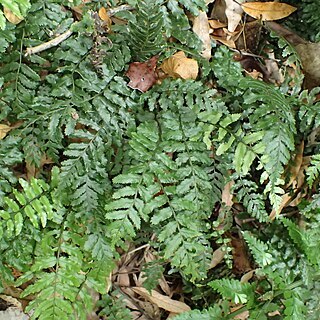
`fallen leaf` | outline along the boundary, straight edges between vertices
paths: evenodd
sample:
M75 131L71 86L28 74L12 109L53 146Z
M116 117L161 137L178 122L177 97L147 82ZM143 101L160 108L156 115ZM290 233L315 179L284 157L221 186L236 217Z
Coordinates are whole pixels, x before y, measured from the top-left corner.
M296 153L295 157L292 162L289 168L289 181L286 185L285 188L287 188L293 184L297 177L301 167L303 159L304 145L304 141L302 141L301 144L296 147Z
M225 38L214 36L211 37L216 41L218 41L227 46L230 48L236 49L236 45L234 41L229 39L229 40Z
M104 24L103 22L103 27L107 29L110 29L112 22L112 21L107 11L103 6L101 9L100 7L98 14L101 20L103 20Z
M188 305L182 302L175 300L172 299L166 296L161 294L154 290L151 290L151 296L147 289L140 287L132 287L131 289L135 292L143 297L149 301L157 305L158 307L173 313L180 314L180 313L190 311L191 309Z
M196 60L189 58L186 57L184 52L180 51L175 54L163 62L160 67L162 70L170 76L174 78L191 79L196 79L198 74L198 64Z
M0 139L1 141L12 128L4 124L0 124Z
M246 245L243 239L238 237L232 237L231 243L233 248L232 252L234 269L240 273L246 272L251 269L250 261L246 247Z
M257 19L264 21L271 21L280 19L284 18L288 16L292 13L298 9L294 7L285 3L275 2L246 2L241 5L243 10L249 15Z
M199 12L199 15L194 18L193 21L193 31L199 38L202 42L202 47L201 56L209 60L211 57L211 39L209 33L210 32L207 14L204 12Z
M227 24L219 21L217 20L211 19L213 20L210 20L208 21L209 25L212 29L216 29L223 28L227 26Z
M299 44L295 46L295 50L296 49L300 57L302 62L303 72L305 76L305 81L304 85L307 89L311 90L311 89L320 85L320 54L319 56L320 48L320 42L318 43L311 43Z
M134 62L129 65L129 68L125 75L131 80L128 84L129 88L140 90L138 91L144 92L148 91L156 82L158 77L155 71L156 67L157 60L157 55L144 62Z
M281 198L281 203L277 209L278 210L273 209L271 213L269 215L270 220L273 220L280 215L281 211L291 202L291 195L289 193L285 193Z
M225 255L225 251L222 250L222 247L220 247L213 252L211 261L210 265L208 269L212 269L213 268L223 261L223 259Z
M236 2L233 0L225 0L226 6L225 12L228 22L228 29L230 32L234 32L237 27L238 26L240 21L241 21L243 10L241 6L238 2Z
M17 25L18 24L22 21L25 19L22 16L20 17L14 14L11 10L4 6L3 7L3 12L7 20L13 24Z
M248 283L248 282L253 276L256 270L252 270L247 272L241 277L241 280L240 278L241 283Z
M231 189L234 184L234 182L235 181L231 180L225 186L222 192L222 201L226 206L231 207L233 204L233 194L231 193Z

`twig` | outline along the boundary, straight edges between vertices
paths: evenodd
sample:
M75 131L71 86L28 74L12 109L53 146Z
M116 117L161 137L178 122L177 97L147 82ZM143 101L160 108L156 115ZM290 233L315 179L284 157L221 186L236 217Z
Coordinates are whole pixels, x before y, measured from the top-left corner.
M70 29L53 39L49 41L34 47L30 47L26 49L26 53L25 56L26 56L40 52L44 51L58 45L65 40L71 36L73 32Z
M120 6L113 8L109 10L107 10L107 12L110 17L118 13L118 12L125 11L129 11L134 10L134 8L128 5L120 5Z
M49 41L34 47L28 47L26 50L25 56L31 55L37 53L44 51L58 45L65 40L71 36L73 32L71 29L70 29L53 39ZM134 8L128 5L122 5L109 10L108 9L108 14L110 17L114 15L119 12L124 11L133 10Z

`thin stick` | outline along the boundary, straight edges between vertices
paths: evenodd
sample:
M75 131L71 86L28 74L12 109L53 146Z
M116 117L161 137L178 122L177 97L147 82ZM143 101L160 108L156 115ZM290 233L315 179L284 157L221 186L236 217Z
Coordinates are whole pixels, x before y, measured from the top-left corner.
M49 41L34 47L30 47L26 49L26 53L25 56L26 56L40 52L44 51L58 45L62 42L68 38L72 35L73 31L69 30L67 30L67 31L53 39Z
M70 29L53 39L49 41L34 47L28 47L26 50L25 56L26 56L44 51L58 45L65 40L71 36L73 32L73 31ZM133 10L134 8L128 5L122 5L109 10L108 9L108 14L110 17L114 15L119 12L129 10Z

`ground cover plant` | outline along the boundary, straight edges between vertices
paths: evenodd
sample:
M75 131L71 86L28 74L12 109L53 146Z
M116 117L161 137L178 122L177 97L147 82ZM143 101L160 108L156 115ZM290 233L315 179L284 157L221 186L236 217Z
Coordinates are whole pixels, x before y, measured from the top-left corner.
M320 309L319 291L320 199L319 185L320 165L319 128L320 124L318 39L319 35L318 8L313 1L257 2L242 4L235 1L169 0L94 1L34 0L2 1L0 15L1 90L0 95L0 268L2 297L14 296L31 319L174 319L178 320L233 319L319 319Z

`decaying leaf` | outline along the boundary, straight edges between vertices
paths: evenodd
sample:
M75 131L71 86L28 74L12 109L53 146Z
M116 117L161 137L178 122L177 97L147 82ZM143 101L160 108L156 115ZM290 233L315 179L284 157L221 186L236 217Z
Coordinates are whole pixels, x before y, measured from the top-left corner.
M208 269L212 269L213 268L223 261L223 259L225 255L225 251L222 250L222 247L220 247L213 252L211 261L210 265Z
M0 124L0 139L1 141L12 128L4 124Z
M211 19L213 20L210 20L208 21L209 25L212 29L216 29L223 28L227 26L227 24L219 21L217 20Z
M233 194L231 193L231 189L234 184L234 182L235 181L231 180L225 186L222 192L222 201L226 206L231 207L233 204Z
M155 56L144 62L135 62L131 63L127 72L126 71L126 75L130 80L128 86L133 89L136 89L142 92L148 91L156 82L158 78L155 70L158 57Z
M151 290L151 295L147 289L140 287L132 287L131 289L135 292L143 297L149 301L157 305L158 307L174 313L179 314L183 312L190 311L191 309L188 305L184 303L170 298L161 294L154 290Z
M243 10L240 4L237 2L233 0L225 0L226 6L225 13L227 17L228 23L228 31L233 32L234 32L237 27L238 26L240 21L241 21ZM241 2L243 1L238 1Z
M174 78L191 79L196 79L198 74L198 64L196 60L189 58L187 58L184 52L180 51L175 54L163 62L160 67L165 73Z
M101 20L103 20L104 24L103 26L108 29L110 29L112 22L112 21L107 11L103 6L101 9L100 7L98 14Z
M294 7L285 3L275 2L246 2L241 5L243 10L249 15L257 19L264 21L271 21L281 19L287 17L298 9Z
M234 268L237 272L241 273L246 272L251 269L250 261L244 240L240 237L233 237L231 243L233 248L232 252L233 258L233 262Z
M193 20L193 30L197 35L200 39L202 42L202 50L201 55L206 59L210 59L211 57L211 39L209 33L210 29L209 28L208 18L206 13L204 12L200 12L198 16L196 16Z
M13 24L17 25L18 24L22 21L25 19L23 18L18 16L13 13L12 12L11 10L4 6L3 7L3 12L7 20Z
M307 43L303 44L299 44L295 47L301 59L303 68L303 72L305 75L305 87L309 90L320 85L320 54L319 56L320 48L320 43Z

